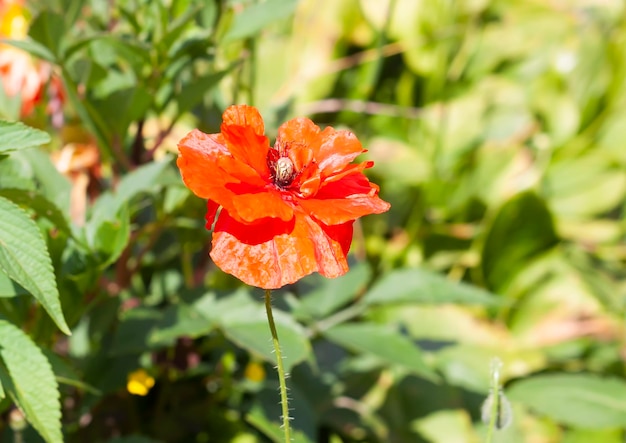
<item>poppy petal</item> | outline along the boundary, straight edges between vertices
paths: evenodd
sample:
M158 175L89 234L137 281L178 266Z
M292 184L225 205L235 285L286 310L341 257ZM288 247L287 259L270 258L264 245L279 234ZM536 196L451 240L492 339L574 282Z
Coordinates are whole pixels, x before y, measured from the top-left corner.
M256 108L248 105L231 105L224 111L222 116L223 124L247 127L251 128L255 134L262 136L264 135L264 123L262 117Z
M193 130L178 143L179 154L177 164L181 172L184 183L193 193L202 198L212 199L221 204L220 194L227 183L239 181L216 165L216 159L221 155L228 155L226 148L221 142L221 137L217 134L205 134L198 130Z
M205 224L207 230L211 230L213 226L219 207L219 205L215 202L211 200L207 200L207 212L205 218L206 222L206 226Z
M299 117L290 120L281 125L278 130L275 147L282 155L288 155L292 161L296 170L300 170L310 163L313 159L314 152L316 152L321 140L319 136L320 132L320 128L307 118Z
M314 198L299 200L299 205L308 213L327 225L334 225L352 221L362 216L370 214L377 214L385 212L390 208L390 204L377 197L378 190L377 186L369 182L361 172L344 177L341 181L332 182L321 189Z
M325 226L299 211L292 220L287 222L274 219L264 219L252 225L239 223L223 210L214 228L211 256L217 266L224 271L233 275L245 283L265 289L276 289L295 282L313 272L319 272L323 275L330 278L343 275L348 269L346 257L352 238L352 222L334 226Z
M228 210L231 214L235 212L238 220L245 222L251 222L268 217L280 219L284 221L289 221L294 217L293 207L284 200L281 193L274 188L269 188L261 190L250 189L246 191L246 184L243 185L232 185L228 187L234 194L231 200L232 203Z
M359 155L365 151L356 136L350 131L343 130L337 131L330 127L326 127L320 135L320 139L319 146L311 148L316 149L314 156L321 171L322 177L327 177L343 169Z
M225 139L228 150L236 160L250 167L258 173L260 177L266 180L269 176L269 169L267 163L267 155L269 148L269 140L264 134L264 125L263 120L257 109L253 107L245 105L238 105L227 108L223 115L223 122L221 126L221 133Z

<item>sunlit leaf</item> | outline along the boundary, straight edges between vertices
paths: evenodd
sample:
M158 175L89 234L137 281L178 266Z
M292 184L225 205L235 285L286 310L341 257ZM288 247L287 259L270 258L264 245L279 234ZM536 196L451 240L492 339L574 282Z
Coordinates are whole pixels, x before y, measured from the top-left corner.
M479 304L492 304L498 302L493 294L474 286L464 283L453 282L434 272L422 269L403 269L393 271L381 278L363 298L363 303L370 304L415 303L456 303Z
M46 244L38 227L28 214L6 198L0 196L0 212L2 216L0 220L0 268L13 280L26 289L38 300L58 326L65 333L70 335L70 331L65 321L61 307L58 291L50 257L47 250Z
M0 120L0 155L14 151L36 147L50 142L50 136L46 133L40 130L29 127L20 122L11 122Z
M61 431L61 411L60 396L57 383L50 364L43 353L31 339L18 328L4 320L0 320L0 355L4 364L4 368L0 368L0 372L4 372L5 368L8 373L0 375L4 386L25 413L26 418L48 443L63 443L63 437Z
M361 323L357 324L341 324L324 331L323 335L332 341L354 351L368 353L377 357L388 364L399 365L408 370L426 378L433 380L438 378L433 371L426 363L418 346L398 331L386 326L368 323Z
M511 401L524 403L539 414L549 417L560 423L578 428L597 429L619 427L626 427L626 382L616 378L602 378L596 375L588 374L549 374L539 375L514 383L507 391L507 395Z

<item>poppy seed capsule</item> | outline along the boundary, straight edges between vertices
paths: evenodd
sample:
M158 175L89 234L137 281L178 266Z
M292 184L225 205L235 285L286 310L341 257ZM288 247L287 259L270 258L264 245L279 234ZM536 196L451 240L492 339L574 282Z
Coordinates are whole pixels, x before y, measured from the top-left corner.
M285 187L292 183L291 182L293 178L294 172L294 167L292 161L287 157L281 157L276 161L275 168L275 184L280 187Z

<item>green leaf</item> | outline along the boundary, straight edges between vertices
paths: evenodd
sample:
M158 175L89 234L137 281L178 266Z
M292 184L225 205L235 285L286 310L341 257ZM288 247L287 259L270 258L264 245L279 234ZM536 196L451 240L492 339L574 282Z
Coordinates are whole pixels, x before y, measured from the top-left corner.
M27 291L12 280L3 272L0 271L0 298L9 298L20 295L29 295L28 291Z
M91 218L87 227L87 235L90 247L98 254L102 267L106 267L117 260L130 240L130 214L127 206L122 206L118 211L108 214L99 213L97 217Z
M2 40L2 42L23 50L29 53L34 56L42 59L51 63L55 63L56 59L55 55L47 48L45 46L30 38L24 38L26 39L14 40Z
M438 274L424 269L402 269L387 274L363 297L362 302L369 305L376 304L411 303L458 303L490 305L496 303L497 299L493 294L474 286L464 283L453 282Z
M289 17L294 11L298 2L297 0L269 0L265 2L256 4L245 9L241 12L235 15L233 23L224 36L224 41L227 42L250 37L255 35L272 22Z
M151 348L149 338L154 332L157 326L162 320L163 314L157 310L152 308L135 308L124 312L116 332L111 349L111 354L117 356L125 354L141 353Z
M61 330L70 336L70 331L63 316L58 291L50 257L47 250L46 244L39 229L33 220L29 218L28 214L12 202L0 196L0 212L2 216L0 220L0 267L9 277L27 290L38 300Z
M620 379L612 378L601 378L595 375L585 374L552 374L536 376L514 383L507 393L510 400L524 403L539 414L547 416L560 423L578 428L599 429L617 427L626 427L626 382Z
M10 152L39 146L50 142L50 136L44 132L27 126L20 122L9 122L4 120L0 120L0 154L5 154Z
M337 309L355 299L356 295L364 289L371 275L371 270L367 263L361 262L352 267L348 273L343 276L333 279L329 279L317 274L311 276L306 279L306 283L303 281L298 285L310 287L308 291L304 291L300 303L294 311L294 315L304 315L316 318L322 318L332 313Z
M65 214L69 217L70 207L70 197L72 189L72 185L69 179L59 172L55 165L51 162L50 154L40 149L33 149L20 152L12 156L19 158L28 165L32 172L35 180L38 184L37 188L39 193L53 203ZM15 186L6 186L12 188Z
M29 28L29 36L34 40L41 44L57 57L60 55L59 50L63 41L63 36L66 35L66 30L64 20L62 16L53 12L48 10L44 10L34 19Z
M517 195L503 205L497 214L488 232L482 251L482 270L489 287L498 292L503 291L516 275L531 261L555 246L559 241L553 223L552 217L544 201L532 192L524 192Z
M335 343L357 352L370 354L379 358L387 364L398 365L429 380L435 380L439 378L435 373L425 362L418 346L401 333L386 326L369 323L353 323L338 325L323 332L324 336Z
M215 307L211 317L220 327L228 338L239 346L274 364L276 360L271 340L271 335L264 306L250 298L249 294L242 292L238 292L222 300ZM309 357L311 353L311 345L302 327L289 315L274 308L273 314L286 369L290 370L293 366Z
M6 321L0 319L0 353L8 374L9 382L5 387L25 414L26 418L48 443L63 443L61 428L61 411L60 396L57 383L50 364L43 353L28 336L18 328Z
M25 205L39 217L43 217L49 220L59 229L70 234L70 228L67 220L59 208L53 203L43 196L35 192L22 189L14 189L0 189L0 196L4 197L19 205Z
M221 79L228 73L231 71L231 68L225 70L210 74L203 77L192 82L187 83L182 87L180 92L175 96L178 107L178 112L182 114L183 113L191 110L196 105L202 101L207 91L216 86Z
M213 322L205 317L201 312L182 302L164 309L163 317L150 337L149 342L156 345L173 343L178 337L189 337L194 339L207 334L212 330L214 326Z
M114 194L114 199L103 209L109 213L118 211L120 207L128 202L140 194L155 191L160 185L160 180L170 163L167 159L162 161L154 162L144 165L125 175L120 181Z

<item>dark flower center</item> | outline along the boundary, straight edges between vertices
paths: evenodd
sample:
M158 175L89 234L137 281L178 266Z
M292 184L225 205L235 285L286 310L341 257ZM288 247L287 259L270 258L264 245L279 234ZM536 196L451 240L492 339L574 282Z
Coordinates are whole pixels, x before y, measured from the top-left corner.
M274 182L277 186L281 188L285 188L289 186L293 180L295 175L294 166L291 160L287 157L281 157L276 160L274 165L273 172L273 178Z

